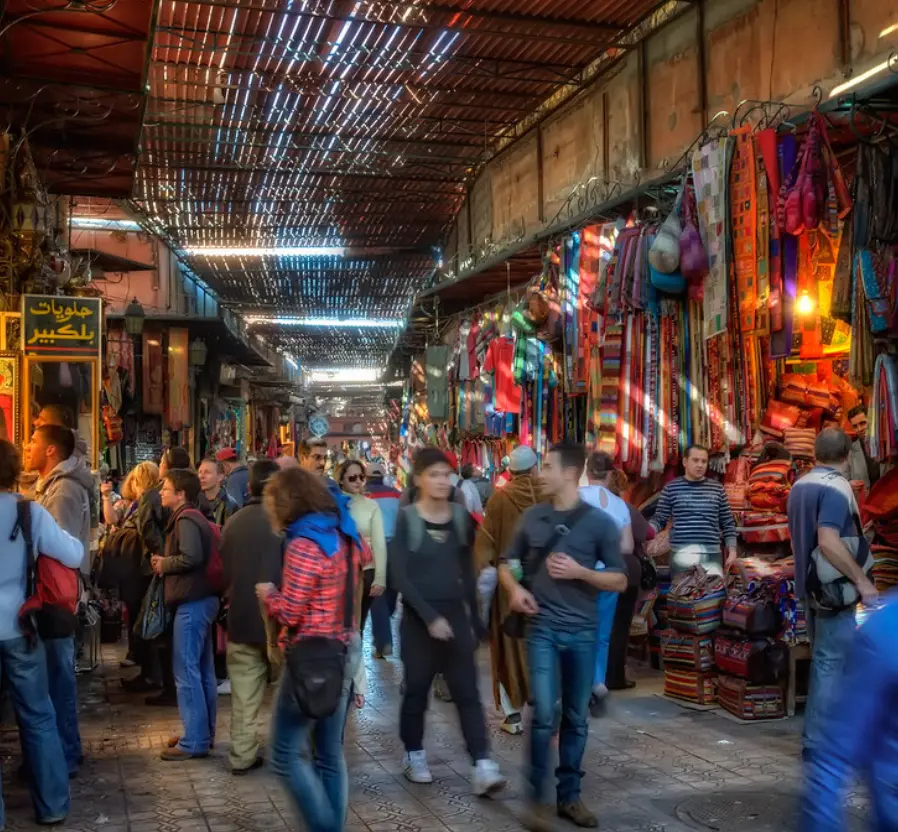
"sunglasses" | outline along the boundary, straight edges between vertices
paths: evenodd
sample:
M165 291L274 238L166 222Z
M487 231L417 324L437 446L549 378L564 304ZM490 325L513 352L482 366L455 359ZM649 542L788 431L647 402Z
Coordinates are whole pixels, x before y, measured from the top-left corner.
M345 477L345 480L352 483L366 480L364 475L349 475Z

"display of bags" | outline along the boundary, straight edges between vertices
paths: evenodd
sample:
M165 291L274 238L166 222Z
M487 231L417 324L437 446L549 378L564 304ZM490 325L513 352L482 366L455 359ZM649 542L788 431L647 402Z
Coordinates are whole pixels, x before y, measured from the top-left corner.
M728 597L724 605L721 625L728 630L735 630L750 636L774 636L780 631L781 623L778 607L765 590Z
M720 626L725 595L724 583L721 577L709 574L699 564L673 578L667 601L667 610L669 625L680 631L697 635L713 632Z
M714 639L715 653L715 664L722 673L746 679L754 684L773 684L786 677L788 670L788 649L783 642L770 638L751 638L739 633L728 631L716 632Z
M660 632L660 645L661 653L666 665L672 665L702 672L708 672L714 669L714 648L713 637L709 635L697 636L678 632L672 629Z
M666 667L664 671L664 695L688 701L700 705L710 705L716 703L716 673L705 673L670 667Z
M682 229L678 214L679 210L680 198L678 197L677 203L660 227L648 253L648 260L651 268L662 274L669 275L679 270L680 262L680 240ZM680 274L680 280L684 279Z
M721 674L717 677L717 695L720 706L740 719L749 720L774 719L785 717L784 697L782 687L775 685L754 685L743 679Z

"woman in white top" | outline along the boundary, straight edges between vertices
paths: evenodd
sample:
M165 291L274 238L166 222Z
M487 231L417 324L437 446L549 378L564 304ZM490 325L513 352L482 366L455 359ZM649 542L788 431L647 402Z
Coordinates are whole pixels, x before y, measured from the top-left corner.
M634 547L630 510L626 503L608 489L608 481L614 473L614 460L608 453L595 451L590 455L586 468L586 474L589 484L580 488L581 499L588 504L596 507L610 515L621 534L621 554L625 556L632 554ZM601 715L608 692L606 678L611 635L618 598L618 593L599 592L597 597L598 617L597 648L593 692L590 702L590 709L594 716ZM598 569L604 568L604 564L596 564Z
M364 495L366 476L362 463L356 460L347 460L338 468L337 481L343 492L350 497L349 511L361 535L372 550L373 563L363 571L363 590L360 617L360 629L363 633L372 599L382 594L386 586L387 574L387 547L381 510L377 502Z

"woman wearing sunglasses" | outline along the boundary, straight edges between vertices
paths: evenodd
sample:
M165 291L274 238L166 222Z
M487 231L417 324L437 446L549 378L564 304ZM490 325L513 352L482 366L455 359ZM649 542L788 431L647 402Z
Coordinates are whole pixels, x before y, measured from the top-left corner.
M383 593L386 586L387 562L387 549L381 509L376 501L365 496L366 477L362 463L357 460L347 460L338 468L337 481L344 493L350 497L350 514L355 522L358 530L373 552L373 563L366 567L363 574L361 605L359 620L361 633L365 629L368 613L373 599Z

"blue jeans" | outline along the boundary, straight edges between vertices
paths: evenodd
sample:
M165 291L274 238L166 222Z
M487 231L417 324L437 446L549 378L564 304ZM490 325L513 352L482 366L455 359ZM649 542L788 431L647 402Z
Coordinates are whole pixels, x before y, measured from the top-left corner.
M530 739L530 798L537 803L546 802L551 742L555 731L556 705L560 696L561 708L557 797L559 805L578 801L582 775L581 764L588 736L588 707L594 675L596 646L595 631L567 631L555 630L545 623L533 623L527 638L528 658L533 711Z
M273 715L270 741L272 770L281 778L309 832L343 832L348 804L348 778L343 749L343 735L348 712L351 680L344 681L343 698L332 716L317 721L311 720L301 712L293 696L286 672L278 693Z
M373 599L371 607L371 622L374 645L376 650L381 651L388 647L392 649L392 618L396 609L398 593L391 588L386 588L383 594Z
M25 638L0 641L0 669L7 682L19 727L23 752L27 764L29 788L38 821L62 820L68 815L70 805L68 772L57 726L56 714L50 696L47 669L47 657L43 643L39 642L31 649ZM2 799L0 795L0 829L5 824L5 814Z
M46 639L44 643L47 665L50 696L56 713L56 722L64 753L69 774L76 774L83 759L83 754L78 722L75 650L75 635L63 638Z
M825 729L827 714L838 697L845 663L856 632L855 609L850 609L831 616L824 617L814 613L805 602L807 613L808 629L812 644L812 658L809 685L809 696L805 711L803 741L805 757L821 746L825 747L828 740Z
M606 681L607 669L611 635L618 599L618 593L602 591L598 593L596 602L598 615L594 680L593 681L594 686L604 685Z
M212 596L200 600L186 602L177 607L174 620L173 649L173 666L179 711L184 729L179 744L180 748L190 754L208 754L215 735L217 699L217 684L214 664L213 625L218 611L219 603L218 597Z

